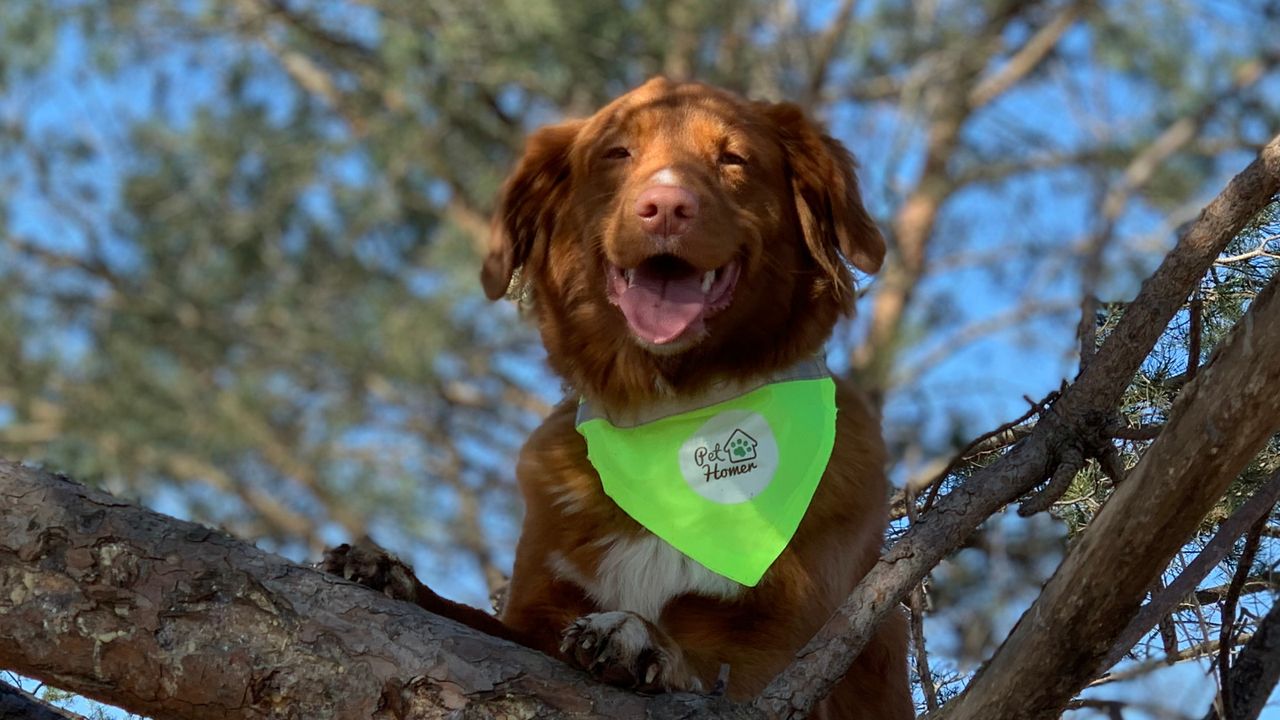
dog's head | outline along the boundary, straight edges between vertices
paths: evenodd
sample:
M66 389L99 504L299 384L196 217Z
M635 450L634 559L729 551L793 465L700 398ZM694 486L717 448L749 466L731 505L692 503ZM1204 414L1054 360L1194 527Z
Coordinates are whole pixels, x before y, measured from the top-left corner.
M885 244L860 200L853 157L793 105L750 102L728 92L700 84L670 82L659 77L630 92L588 118L543 128L529 138L525 153L503 190L494 219L491 251L481 272L485 291L492 300L507 294L518 271L517 287L531 298L551 364L580 390L608 403L636 403L656 394L693 390L718 377L745 377L781 367L818 351L841 313L851 311L854 293L847 262L869 274L880 268Z

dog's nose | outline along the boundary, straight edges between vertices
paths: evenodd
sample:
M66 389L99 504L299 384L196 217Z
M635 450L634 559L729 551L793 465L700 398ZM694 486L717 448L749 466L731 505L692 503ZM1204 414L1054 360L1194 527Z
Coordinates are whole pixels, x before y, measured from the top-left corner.
M656 185L646 189L638 197L635 206L635 211L647 232L664 237L673 237L681 235L689 229L699 210L697 198L693 193L681 187L672 185Z

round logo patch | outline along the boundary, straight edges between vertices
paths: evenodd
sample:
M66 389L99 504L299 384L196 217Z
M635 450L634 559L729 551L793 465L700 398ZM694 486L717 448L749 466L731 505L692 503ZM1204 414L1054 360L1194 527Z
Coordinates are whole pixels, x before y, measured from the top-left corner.
M766 489L775 475L778 465L778 446L772 430L762 415L744 410L727 410L712 417L683 443L679 451L679 464L685 480L692 489L707 500L723 504L736 504L752 499Z

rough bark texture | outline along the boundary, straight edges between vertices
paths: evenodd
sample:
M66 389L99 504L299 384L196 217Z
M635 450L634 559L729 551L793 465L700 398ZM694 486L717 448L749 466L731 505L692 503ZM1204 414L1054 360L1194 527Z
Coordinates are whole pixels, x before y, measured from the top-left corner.
M0 460L0 666L144 714L168 718L409 718L429 717L612 718L754 717L750 710L703 696L645 697L591 682L586 676L545 655L493 638L351 583L290 562L205 527L160 515L58 477Z
M1280 300L1275 280L1258 297L1218 353L1218 359L1182 392L1162 433L1073 546L1066 559L996 654L940 716L949 720L972 720L996 717L1011 720L1055 718L1083 685L1097 675L1114 642L1138 609L1146 591L1232 481L1268 439L1280 429Z
M1175 580L1153 597L1133 619L1121 634L1102 666L1110 667L1122 660L1127 652L1182 602L1194 593L1199 584L1229 553L1241 535L1261 518L1269 513L1280 499L1280 470L1277 470L1252 497L1221 524L1216 534L1200 551ZM1220 598L1216 597L1202 602L1215 602Z
M940 559L959 545L992 513L1032 489L1051 473L1063 449L1078 443L1105 428L1119 398L1143 360L1192 289L1233 237L1280 191L1280 140L1277 136L1266 145L1252 164L1239 174L1201 214L1141 290L1094 359L1041 420L1032 433L998 461L975 474L922 515L910 530L892 547L808 645L800 651L795 662L768 685L755 704L772 718L803 718L843 675L869 639L875 626Z

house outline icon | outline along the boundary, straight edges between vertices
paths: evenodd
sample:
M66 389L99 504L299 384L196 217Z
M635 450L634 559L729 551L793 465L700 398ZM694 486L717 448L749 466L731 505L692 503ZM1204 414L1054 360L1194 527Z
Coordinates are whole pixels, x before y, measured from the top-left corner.
M724 446L729 453L730 460L734 463L738 463L745 462L756 459L756 448L758 443L751 435L740 429L735 429L726 440ZM738 439L745 440L749 448L749 453L741 458L735 457L730 449Z

